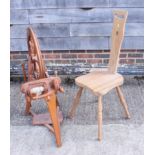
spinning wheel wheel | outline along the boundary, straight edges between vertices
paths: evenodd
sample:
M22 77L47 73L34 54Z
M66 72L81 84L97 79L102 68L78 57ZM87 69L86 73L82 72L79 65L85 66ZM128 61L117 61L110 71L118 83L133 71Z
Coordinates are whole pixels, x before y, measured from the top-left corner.
M30 81L36 79L41 79L47 77L48 77L48 76L45 65L44 64L41 53L38 41L36 36L32 29L32 28L29 27L28 30L28 38L27 42L28 46L29 53L28 51L29 56L28 61L28 81Z

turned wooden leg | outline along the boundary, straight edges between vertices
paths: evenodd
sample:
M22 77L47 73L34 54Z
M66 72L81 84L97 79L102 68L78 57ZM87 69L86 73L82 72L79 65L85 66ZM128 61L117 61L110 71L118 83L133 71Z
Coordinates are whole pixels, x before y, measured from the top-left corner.
M53 94L49 97L51 98L47 100L48 109L50 114L53 125L55 137L56 139L56 143L59 148L61 145L61 141L60 128L60 124L58 120L57 110L56 101L56 96L57 95Z
M126 117L129 118L130 118L130 113L129 113L127 104L125 98L124 99L123 93L120 88L121 87L116 87L116 90L119 97L121 103L125 111Z
M84 88L80 87L74 99L68 114L69 118L73 118L75 115L76 109L79 103L80 99L83 89Z
M26 107L25 112L26 114L30 114L31 103L31 99L27 96L25 96L26 100Z
M102 139L102 96L99 96L98 99L98 140L101 141Z

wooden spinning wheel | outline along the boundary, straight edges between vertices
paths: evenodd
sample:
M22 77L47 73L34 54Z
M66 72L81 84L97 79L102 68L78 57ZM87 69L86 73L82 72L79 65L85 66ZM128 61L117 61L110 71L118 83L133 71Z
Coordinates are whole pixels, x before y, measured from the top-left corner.
M36 79L40 79L48 77L47 69L46 68L43 60L42 57L38 41L36 36L32 29L32 28L29 27L27 30L28 30L28 38L27 42L28 46L28 49L29 53L28 51L29 56L28 61L28 81L30 81Z
M32 29L30 26L27 30L28 40L27 38L28 50L28 81L27 79L24 64L22 64L22 66L24 77L24 81L27 83L22 84L21 89L22 93L26 94L25 95L26 103L26 114L31 114L33 117L32 125L43 125L49 128L50 131L54 133L56 139L57 147L61 146L60 125L63 119L63 117L62 113L59 109L59 105L57 95L58 92L64 92L63 88L61 86L61 79L57 76L49 76L43 60L42 58L41 51L39 45L39 43L35 34ZM41 98L45 100L48 108L48 113L40 114L35 114L31 109L31 104L32 100L41 99Z

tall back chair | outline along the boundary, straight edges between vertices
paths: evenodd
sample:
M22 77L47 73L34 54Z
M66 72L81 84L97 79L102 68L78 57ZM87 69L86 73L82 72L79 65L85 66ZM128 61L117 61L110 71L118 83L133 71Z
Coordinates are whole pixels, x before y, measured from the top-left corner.
M71 119L75 114L76 109L79 103L82 92L84 88L92 91L92 93L98 97L98 139L101 140L102 138L102 96L104 95L114 88L116 88L117 93L121 103L125 111L126 115L127 118L131 118L129 113L127 104L123 96L123 94L119 86L122 85L124 80L122 75L118 74L117 72L117 68L119 60L119 56L121 47L123 41L125 28L126 19L127 19L128 12L123 10L119 10L121 11L114 11L114 16L112 32L112 36L111 38L112 42L109 62L108 69L104 71L93 71L85 75L80 76L75 79L76 84L79 86L79 89L76 96L75 97L68 114Z

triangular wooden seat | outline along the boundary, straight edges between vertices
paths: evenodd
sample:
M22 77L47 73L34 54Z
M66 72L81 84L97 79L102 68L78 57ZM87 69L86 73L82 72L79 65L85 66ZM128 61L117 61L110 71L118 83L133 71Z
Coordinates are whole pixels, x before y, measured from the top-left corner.
M91 90L94 94L98 96L100 95L104 95L112 89L123 84L123 76L117 73L114 74L106 72L100 71L94 71L86 75L81 76L77 78L76 79L75 81L78 86L87 88Z
M75 114L76 109L79 103L82 92L84 88L92 91L94 95L98 96L98 139L101 140L102 138L102 96L104 95L114 88L116 88L117 93L120 99L122 105L125 111L127 119L128 118L130 118L130 113L129 115L128 107L122 92L119 86L123 84L123 76L117 73L117 69L119 60L119 56L121 47L123 41L125 28L126 19L127 19L128 12L124 10L120 10L118 11L114 11L114 19L112 31L111 43L111 47L109 64L107 70L108 71L94 71L88 74L80 76L75 79L76 84L79 86L79 89L71 107L69 113L69 117L72 118Z

